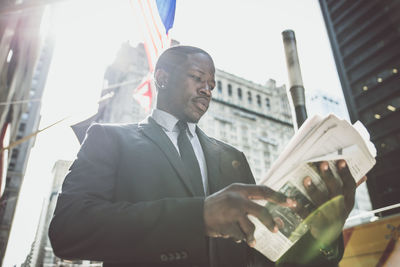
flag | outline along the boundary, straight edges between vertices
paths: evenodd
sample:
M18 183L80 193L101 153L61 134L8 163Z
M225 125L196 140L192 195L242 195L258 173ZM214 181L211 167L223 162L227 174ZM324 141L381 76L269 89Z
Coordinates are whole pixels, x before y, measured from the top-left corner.
M171 40L168 34L174 23L176 0L131 0L131 5L136 17L138 19L142 32L144 44L149 65L149 71L153 73L156 60L162 51L170 46Z
M151 80L153 74L156 61L161 52L169 47L171 43L170 37L168 34L174 23L176 0L131 0L131 5L135 13L135 17L138 19L142 32L144 45L147 57L149 69L149 73L144 81L133 91L133 96L148 113L152 105L154 86Z
M153 96L153 91L154 86L151 79L150 74L149 75L145 77L144 81L135 89L133 96L141 105L145 110L147 112L149 112L151 107Z

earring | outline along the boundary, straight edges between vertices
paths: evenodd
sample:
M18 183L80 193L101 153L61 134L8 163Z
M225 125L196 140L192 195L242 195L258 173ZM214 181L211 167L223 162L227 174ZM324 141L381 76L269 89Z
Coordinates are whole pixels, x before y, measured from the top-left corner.
M162 83L161 88L165 88L165 85L163 84Z

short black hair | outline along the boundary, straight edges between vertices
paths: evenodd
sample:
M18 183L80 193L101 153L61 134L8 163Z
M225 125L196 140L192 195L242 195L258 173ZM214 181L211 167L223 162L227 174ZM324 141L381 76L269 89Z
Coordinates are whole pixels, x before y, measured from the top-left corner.
M207 52L202 49L193 46L189 46L177 45L179 46L174 46L167 49L160 55L157 61L155 68L155 73L158 69L162 69L168 72L173 73L175 69L185 63L188 58L188 56L192 54L196 54L200 53L205 55L213 62L212 58Z

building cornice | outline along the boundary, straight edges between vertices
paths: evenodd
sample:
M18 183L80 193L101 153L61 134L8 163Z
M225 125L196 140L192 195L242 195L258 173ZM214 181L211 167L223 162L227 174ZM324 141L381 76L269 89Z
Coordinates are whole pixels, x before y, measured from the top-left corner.
M293 128L293 124L264 114L256 111L251 110L247 108L233 104L223 100L217 98L213 98L212 101L226 105L230 107L238 109L238 110L246 112L263 118L268 119L273 121L284 125Z

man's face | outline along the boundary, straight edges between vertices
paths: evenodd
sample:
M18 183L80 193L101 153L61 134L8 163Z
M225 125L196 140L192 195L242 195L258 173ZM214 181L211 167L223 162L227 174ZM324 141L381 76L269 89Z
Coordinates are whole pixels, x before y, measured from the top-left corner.
M187 62L181 67L177 69L175 74L170 77L167 90L167 104L166 102L167 111L181 120L188 122L198 122L199 120L208 109L212 94L211 91L215 86L215 69L213 63L206 55L199 53L188 56Z

